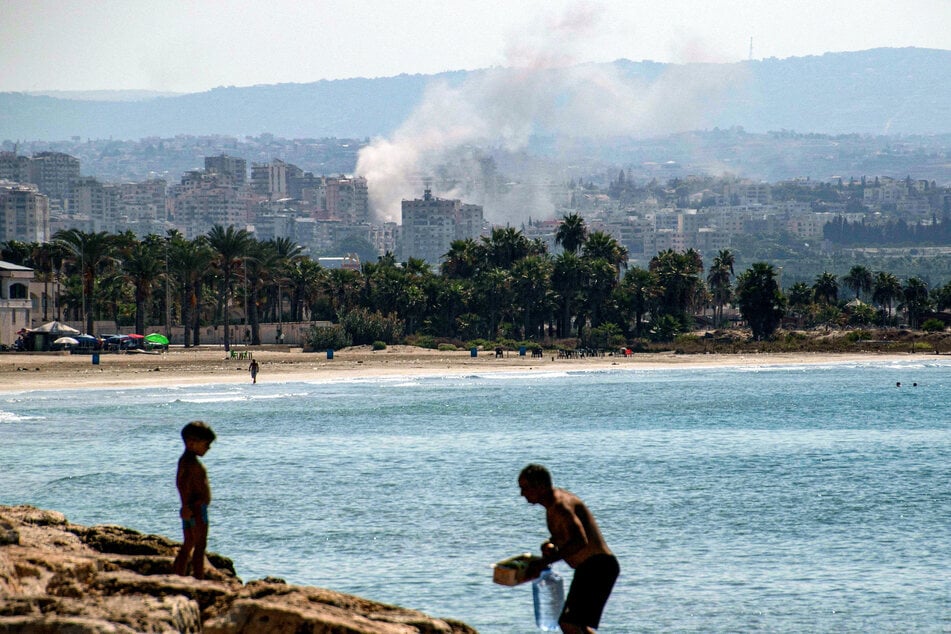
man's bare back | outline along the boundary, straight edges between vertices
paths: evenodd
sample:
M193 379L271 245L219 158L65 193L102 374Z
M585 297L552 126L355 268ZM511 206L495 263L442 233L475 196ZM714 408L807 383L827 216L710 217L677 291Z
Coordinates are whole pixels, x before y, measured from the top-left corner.
M612 555L594 518L580 498L564 489L554 488L554 503L546 509L547 524L552 537L552 542L563 558L572 568L576 568L591 556L601 554Z

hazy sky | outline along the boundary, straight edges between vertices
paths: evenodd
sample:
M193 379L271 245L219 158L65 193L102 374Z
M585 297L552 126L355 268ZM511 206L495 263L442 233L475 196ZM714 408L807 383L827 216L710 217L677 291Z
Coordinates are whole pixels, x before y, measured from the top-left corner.
M240 86L481 68L493 66L557 65L622 58L671 62L704 61L732 62L748 58L752 36L754 58L799 56L882 47L918 47L951 49L951 0L508 0L26 0L0 0L0 91L139 89L191 93L228 85Z

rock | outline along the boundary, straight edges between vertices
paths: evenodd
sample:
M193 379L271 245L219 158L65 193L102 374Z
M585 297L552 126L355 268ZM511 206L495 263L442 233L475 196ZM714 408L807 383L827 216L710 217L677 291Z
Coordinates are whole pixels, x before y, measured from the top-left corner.
M205 581L172 574L172 562L180 544L162 536L142 534L119 526L83 526L70 524L62 514L26 506L0 506L0 634L19 633L129 634L136 632L168 632L226 634L266 634L278 632L372 634L476 634L474 629L460 622L433 618L419 612L325 589L290 585L275 576L242 584L230 559L208 552Z

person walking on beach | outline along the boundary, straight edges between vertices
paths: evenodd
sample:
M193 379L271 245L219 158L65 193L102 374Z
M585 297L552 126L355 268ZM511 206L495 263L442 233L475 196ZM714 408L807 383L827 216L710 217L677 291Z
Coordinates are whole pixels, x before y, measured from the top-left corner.
M252 359L252 360L249 366L249 371L252 379L252 383L256 383L256 378L259 370L259 366L257 361Z
M617 559L609 549L593 516L581 499L566 490L553 487L550 472L542 465L530 464L520 472L518 482L522 496L531 504L541 504L546 510L547 523L551 536L542 546L542 559L531 564L528 577L537 577L545 567L558 560L563 559L575 572L559 621L563 633L568 634L596 632L604 608L620 571Z
M208 532L208 509L211 499L210 486L206 470L198 458L206 454L216 437L212 429L202 421L191 421L180 431L185 445L185 450L178 462L176 484L181 500L180 515L182 522L184 536L182 545L174 561L173 570L176 575L185 576L189 559L192 563L192 576L198 579L204 579L204 563Z

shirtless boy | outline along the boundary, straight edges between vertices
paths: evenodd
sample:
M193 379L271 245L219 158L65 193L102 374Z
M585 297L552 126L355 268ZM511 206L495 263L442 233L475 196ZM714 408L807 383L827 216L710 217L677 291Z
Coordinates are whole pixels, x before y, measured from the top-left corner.
M208 506L211 500L210 486L206 470L197 458L206 454L216 437L210 427L201 421L192 421L183 428L181 434L186 448L179 460L176 481L181 500L180 516L182 520L184 539L173 565L173 572L184 577L190 557L192 562L192 575L197 579L204 579L204 564L208 530Z
M548 565L561 558L576 571L558 623L565 634L595 633L602 613L619 573L619 563L605 543L596 521L581 499L568 491L553 487L550 473L542 465L530 464L521 471L518 481L522 496L531 504L540 504L545 507L547 523L551 536L542 546L542 559L529 568L529 576L536 576Z

